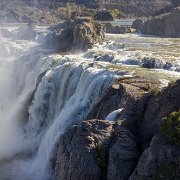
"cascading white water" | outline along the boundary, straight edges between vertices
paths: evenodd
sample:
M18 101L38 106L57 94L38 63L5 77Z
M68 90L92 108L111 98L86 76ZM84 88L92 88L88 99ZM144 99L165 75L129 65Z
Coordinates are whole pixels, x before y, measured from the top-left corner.
M1 63L0 70L0 157L0 179L27 180L45 180L54 179L51 167L51 158L53 158L53 152L55 145L58 140L60 135L70 126L79 123L83 120L90 109L98 100L102 94L108 87L114 79L114 74L110 73L106 70L93 68L86 62L77 62L66 60L58 60L55 66L51 57L47 57L37 50L24 42L14 42L23 45L18 54L16 48L16 54L11 54L14 50L14 45L10 48L11 43L2 38L0 43L2 47L0 50L4 52L3 47L9 49L0 58ZM21 50L26 47L26 51Z
M80 54L75 56L71 55L62 56L52 55L47 55L46 50L38 46L35 42L25 41L14 41L0 36L0 180L54 180L53 164L55 155L54 150L60 136L67 128L83 121L91 107L97 102L104 92L112 83L116 74L114 70L110 72L103 67L111 68L113 64L128 60L126 58L136 57L136 51L132 52L127 49L124 49L124 45L115 43L96 45L93 49L88 52ZM94 55L101 53L103 54L108 52L115 57L112 63L99 61L94 61ZM121 109L111 112L107 118L112 121ZM118 75L124 75L129 72L117 70ZM128 36L127 41L131 40Z

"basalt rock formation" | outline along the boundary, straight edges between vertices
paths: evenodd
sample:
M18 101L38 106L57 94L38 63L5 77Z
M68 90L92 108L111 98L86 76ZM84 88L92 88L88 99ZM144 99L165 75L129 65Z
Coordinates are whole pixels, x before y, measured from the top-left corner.
M114 20L112 15L107 11L100 11L96 12L96 13L93 17L94 20L101 21L113 21Z
M136 143L132 134L123 124L123 122L113 122L98 120L93 120L89 121L84 121L81 125L73 127L66 132L60 139L58 152L56 164L56 176L57 180L66 179L82 180L87 179L87 180L114 179L126 179L131 173L135 167L139 154L138 149Z
M116 82L105 92L97 103L91 110L82 124L70 128L61 137L58 146L55 171L56 171L56 179L93 180L124 180L129 179L133 180L138 178L143 179L148 179L157 178L162 179L167 177L179 179L179 164L180 150L178 146L170 143L160 131L161 128L162 118L174 111L179 111L180 107L180 82L179 80L166 88L158 88L158 82L145 79L138 77L121 79ZM168 170L168 175L166 174Z
M98 41L101 41L104 37L104 31L102 26L98 23L92 21L88 19L76 19L74 20L70 19L66 21L65 22L58 25L50 28L51 32L46 36L46 40L48 45L60 52L75 51L84 51L92 47L92 45Z
M172 12L149 18L142 19L138 19L133 23L132 27L144 34L151 35L156 35L170 37L180 37L180 25L179 21L180 17L180 7L174 8Z

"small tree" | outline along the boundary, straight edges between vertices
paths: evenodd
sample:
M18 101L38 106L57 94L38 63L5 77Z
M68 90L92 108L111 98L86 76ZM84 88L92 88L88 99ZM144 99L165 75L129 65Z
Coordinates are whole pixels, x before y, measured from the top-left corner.
M168 117L163 118L162 125L161 129L163 134L164 134L169 141L170 142L175 144L179 146L180 146L180 111L176 112L171 113Z

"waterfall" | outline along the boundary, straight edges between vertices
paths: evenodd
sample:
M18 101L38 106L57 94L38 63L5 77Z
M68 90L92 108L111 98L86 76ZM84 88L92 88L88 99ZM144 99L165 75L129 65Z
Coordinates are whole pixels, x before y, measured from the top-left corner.
M45 180L54 179L52 165L53 152L57 142L62 133L70 126L78 124L83 121L92 106L96 103L103 93L111 84L114 79L114 74L102 68L98 69L91 66L89 62L74 61L61 57L53 63L53 56L44 55L38 50L37 46L24 44L24 41L19 53L11 54L14 50L13 48L17 46L9 47L10 41L8 45L1 39L1 46L8 48L7 52L2 56L0 56L1 65L0 68L0 118L0 173L1 179L26 180ZM21 50L26 47L26 51ZM10 59L7 58L7 53Z

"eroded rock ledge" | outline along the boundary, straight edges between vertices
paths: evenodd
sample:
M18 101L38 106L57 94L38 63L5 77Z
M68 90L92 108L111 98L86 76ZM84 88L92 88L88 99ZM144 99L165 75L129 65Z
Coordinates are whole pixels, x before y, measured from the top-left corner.
M162 179L165 177L173 177L173 179L179 179L180 175L180 150L179 146L169 142L160 131L160 127L162 122L162 118L169 115L171 112L180 110L180 80L164 89L160 89L158 82L153 81L138 77L133 78L128 78L120 79L107 90L99 101L91 110L82 124L69 128L60 139L58 147L55 170L56 178L58 180L66 179L81 180L106 180L147 179L154 179L152 178ZM109 118L112 120L103 120ZM166 173L168 171L168 176Z

